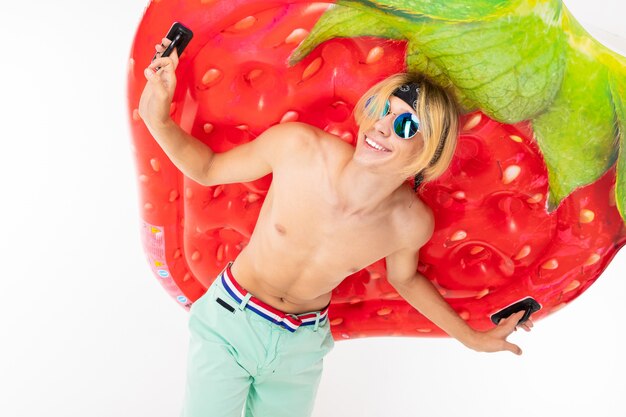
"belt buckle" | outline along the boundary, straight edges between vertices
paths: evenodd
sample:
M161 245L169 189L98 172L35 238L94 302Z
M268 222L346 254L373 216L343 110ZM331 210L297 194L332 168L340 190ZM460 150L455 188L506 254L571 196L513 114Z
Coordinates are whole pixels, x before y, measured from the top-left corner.
M294 319L294 320L300 324L302 322L300 318L295 314L289 313L285 313L285 316L289 316Z

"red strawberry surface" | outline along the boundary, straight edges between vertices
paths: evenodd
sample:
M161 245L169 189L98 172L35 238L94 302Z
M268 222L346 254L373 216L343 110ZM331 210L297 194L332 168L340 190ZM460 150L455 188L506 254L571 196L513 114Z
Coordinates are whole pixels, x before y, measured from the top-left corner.
M144 248L152 270L169 293L186 309L201 296L229 260L233 260L249 240L271 180L271 175L250 183L204 187L185 177L174 166L148 132L136 110L145 81L143 70L152 56L153 46L176 20L193 29L194 37L182 56L177 71L178 85L171 111L172 118L187 131L220 153L253 139L273 124L296 120L312 124L354 145L357 128L350 114L355 103L371 85L389 75L407 70L407 41L370 36L326 39L295 65L288 64L294 49L305 39L328 8L328 3L239 1L186 2L164 0L151 2L137 31L129 65L128 82L129 115L137 167ZM573 190L554 211L547 210L549 193L548 170L529 121L503 125L477 110L462 116L463 128L451 167L442 177L419 188L420 197L435 211L436 229L431 240L420 251L419 272L430 278L454 309L476 330L491 329L490 315L525 296L532 296L543 308L532 316L535 321L565 306L596 280L626 240L626 229L615 202L615 169L610 169L594 183ZM443 332L401 298L386 280L384 259L350 276L334 291L329 314L335 339L375 336L446 336Z

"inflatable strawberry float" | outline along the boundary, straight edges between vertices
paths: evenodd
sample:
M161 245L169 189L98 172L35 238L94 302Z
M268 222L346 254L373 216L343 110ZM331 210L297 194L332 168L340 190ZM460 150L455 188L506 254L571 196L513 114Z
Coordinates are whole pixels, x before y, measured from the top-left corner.
M601 274L626 239L624 127L626 120L626 59L603 47L583 30L559 0L342 1L336 4L280 0L217 0L207 1L153 0L147 7L134 39L128 71L128 107L140 195L141 234L149 264L164 288L186 309L202 294L229 260L233 260L249 240L272 175L250 183L203 187L182 175L162 151L138 116L137 107L145 81L143 70L153 56L153 47L176 20L193 30L195 36L179 60L177 88L170 115L182 128L220 153L253 139L271 125L296 120L317 126L353 145L357 129L350 113L358 98L374 83L391 74L408 70L425 73L442 85L451 86L465 111L461 121L463 128L453 162L445 176L421 186L417 192L436 214L436 229L430 242L421 249L418 270L432 281L455 310L477 331L492 328L491 315L528 296L543 307L532 316L535 321L565 306L585 291ZM386 280L384 259L348 277L334 292L329 315L335 340L374 336L446 336L439 329L401 298Z

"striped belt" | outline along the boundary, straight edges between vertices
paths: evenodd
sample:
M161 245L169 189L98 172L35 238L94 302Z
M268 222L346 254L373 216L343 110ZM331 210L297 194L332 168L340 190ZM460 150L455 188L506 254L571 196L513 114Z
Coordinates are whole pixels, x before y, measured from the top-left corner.
M314 325L316 331L319 324L323 323L327 319L330 302L323 310L308 313L296 314L285 313L267 304L253 296L236 282L231 271L232 262L230 261L219 277L225 289L240 305L240 309L247 308L255 313L271 322L284 327L291 332L295 332L299 326L303 326Z

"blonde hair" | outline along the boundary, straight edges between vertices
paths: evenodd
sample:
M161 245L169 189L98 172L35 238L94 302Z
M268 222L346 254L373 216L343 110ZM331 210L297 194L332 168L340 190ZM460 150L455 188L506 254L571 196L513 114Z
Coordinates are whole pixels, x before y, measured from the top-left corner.
M366 131L372 128L379 118L385 106L386 101L398 87L404 84L415 83L419 85L419 92L416 111L420 124L420 130L424 140L424 145L419 155L414 155L402 172L406 177L415 176L415 190L421 181L431 181L442 175L447 169L454 155L458 138L459 108L451 93L435 84L422 75L405 73L399 73L391 76L372 86L361 98L357 103L354 109L355 120L359 126L359 137ZM368 103L369 98L373 99Z

